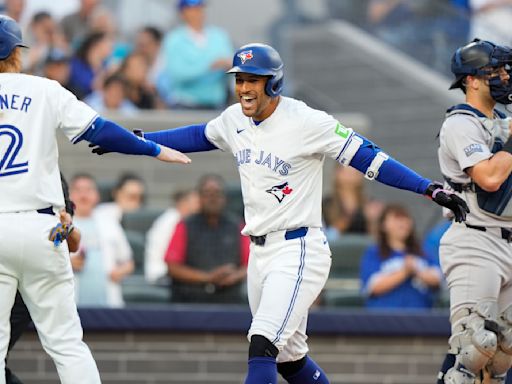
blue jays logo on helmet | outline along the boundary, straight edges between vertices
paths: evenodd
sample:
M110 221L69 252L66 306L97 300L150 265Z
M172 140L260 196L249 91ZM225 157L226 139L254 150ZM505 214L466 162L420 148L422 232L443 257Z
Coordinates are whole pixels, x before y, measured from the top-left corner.
M17 22L13 19L9 17L4 15L0 15L0 59L2 60L8 57L16 46L27 47L22 40L22 35L21 30Z
M233 67L226 73L245 73L269 77L265 89L266 94L272 97L276 97L281 94L283 87L283 82L284 74L283 69L284 65L278 52L272 47L266 44L254 43L240 47L236 52L233 58Z
M240 59L243 65L247 60L251 60L253 57L252 50L247 50L249 51L244 51L237 54L237 55Z

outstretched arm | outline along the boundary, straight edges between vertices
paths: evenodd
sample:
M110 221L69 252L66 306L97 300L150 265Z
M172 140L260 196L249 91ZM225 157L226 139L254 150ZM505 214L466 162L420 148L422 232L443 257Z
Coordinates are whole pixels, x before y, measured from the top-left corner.
M141 130L134 130L134 133L138 136L152 141L158 144L174 148L179 151L185 153L209 151L219 149L207 139L205 132L206 124L200 124L198 125L194 125L186 126L160 131L146 133ZM93 148L92 152L101 155L112 151L102 146Z
M190 159L181 153L172 149L159 145L156 143L137 136L131 132L111 121L98 117L93 122L88 129L75 140L74 143L85 140L110 152L116 152L125 154L144 155L155 157L162 161L184 163L189 163Z
M454 194L448 191L444 190L442 184L434 182L423 177L381 151L376 145L361 135L356 135L362 142L352 158L349 164L363 173L367 179L376 180L387 185L425 195L441 206L446 207L452 210L455 216L455 220L459 222L465 220L466 214L469 210L465 202Z
M197 125L192 125L161 131L145 133L144 132L143 137L160 144L174 148L184 153L210 151L210 150L219 149L207 139L205 132L206 128L206 124L201 124Z

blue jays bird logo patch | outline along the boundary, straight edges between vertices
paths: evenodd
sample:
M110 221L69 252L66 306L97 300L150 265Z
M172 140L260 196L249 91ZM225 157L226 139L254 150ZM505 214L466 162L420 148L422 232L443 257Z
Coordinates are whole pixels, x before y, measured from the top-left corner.
M252 59L253 57L252 49L247 51L243 51L236 55L241 59L243 65L245 62Z
M289 187L288 182L285 182L285 183L271 187L271 188L266 190L266 192L272 194L277 199L280 204L286 196L290 195L293 191L293 189Z

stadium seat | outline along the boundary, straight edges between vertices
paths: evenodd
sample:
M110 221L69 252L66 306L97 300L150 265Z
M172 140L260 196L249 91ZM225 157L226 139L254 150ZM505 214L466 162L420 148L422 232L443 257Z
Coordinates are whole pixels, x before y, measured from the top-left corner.
M364 301L360 293L359 271L361 258L367 247L373 243L372 237L365 235L346 234L338 240L330 243L330 247L332 252L332 264L329 278L322 295L325 305L330 306L347 306L351 307L363 305Z
M373 239L369 236L365 235L349 234L344 234L339 240L329 243L332 253L332 263L330 277L341 277L358 278L359 276L360 260L365 250L373 243Z
M126 305L148 303L169 303L171 296L169 286L164 284L151 284L146 281L143 275L135 274L126 277L122 282L122 291L124 300Z
M161 215L164 211L163 209L153 208L147 208L145 207L138 210L124 214L121 221L121 224L125 231L133 231L145 235L157 217Z
M103 203L114 201L113 200L112 192L115 186L116 182L115 180L99 180L98 179L97 184L98 191L100 195L100 202Z
M125 234L131 248L133 252L133 258L135 266L134 274L142 274L143 276L144 270L144 263L145 241L145 235L137 231L129 230L125 230Z

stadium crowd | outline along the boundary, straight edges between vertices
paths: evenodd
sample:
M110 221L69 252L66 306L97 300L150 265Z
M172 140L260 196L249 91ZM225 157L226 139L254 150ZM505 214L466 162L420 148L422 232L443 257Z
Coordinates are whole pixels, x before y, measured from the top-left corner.
M229 84L224 72L230 65L233 46L228 35L223 29L206 24L205 5L201 0L179 0L176 7L169 6L169 13L174 13L181 23L166 31L152 25L144 26L133 32L133 36L122 36L118 30L117 20L112 11L99 0L81 0L79 9L58 19L52 12L52 5L47 5L29 15L25 11L26 0L5 0L4 12L25 26L24 35L29 46L23 58L24 72L36 75L43 75L57 81L100 112L106 110L118 110L124 113L131 113L139 109L189 108L214 109L225 107L229 99Z

